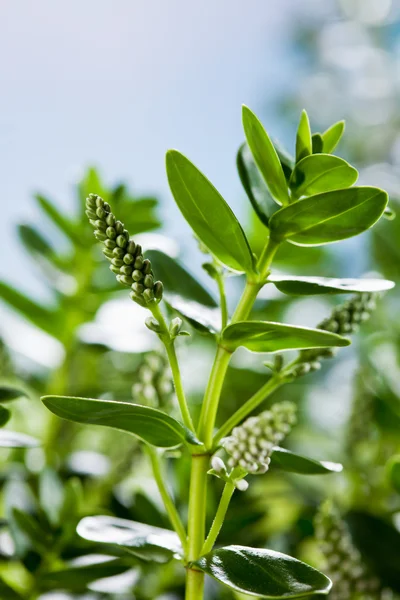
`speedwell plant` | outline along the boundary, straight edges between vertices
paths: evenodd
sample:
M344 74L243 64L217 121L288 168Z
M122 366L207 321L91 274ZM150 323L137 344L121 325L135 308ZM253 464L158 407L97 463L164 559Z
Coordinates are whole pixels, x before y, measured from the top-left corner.
M216 545L233 493L245 493L254 476L266 476L271 464L284 470L304 474L327 474L341 470L341 465L313 460L290 452L281 446L296 421L296 406L284 401L256 413L263 402L279 387L320 368L322 359L332 357L337 348L351 344L348 337L368 318L378 294L392 287L392 282L380 279L339 279L285 275L273 271L273 261L281 245L288 243L301 247L329 244L358 235L373 226L387 209L388 193L375 187L355 185L359 173L343 159L332 154L343 133L344 122L337 123L323 133L311 133L308 115L303 111L297 133L294 159L274 143L252 111L243 107L243 122L246 141L238 151L237 161L240 178L257 215L265 227L265 245L259 256L255 255L235 214L209 180L180 151L168 151L165 164L170 187L178 207L211 260L203 266L215 281L219 292L219 303L182 267L161 252L145 252L113 212L113 207L97 194L89 194L86 204L89 221L117 280L129 289L132 300L149 311L146 326L160 338L169 361L182 420L178 420L164 411L144 404L139 393L137 403L47 395L42 401L55 415L78 422L112 427L131 433L141 440L151 462L155 479L174 532L108 516L85 517L78 526L78 533L85 539L153 562L179 561L186 570L186 600L203 600L205 574L234 591L260 598L297 598L330 593L332 583L328 577L297 559L272 550L233 545L221 548ZM273 284L283 293L293 295L354 294L315 328L251 319L252 308L262 287ZM255 353L275 353L265 384L216 430L222 388L232 355L241 346ZM215 358L205 390L199 418L195 420L183 386L176 351L184 322L215 339ZM187 514L178 513L162 467L172 448L191 455L191 470ZM207 487L211 475L224 483L221 499L212 524L206 523ZM225 292L225 276L245 274L245 287L235 310L230 313ZM286 351L296 352L289 362L283 358Z

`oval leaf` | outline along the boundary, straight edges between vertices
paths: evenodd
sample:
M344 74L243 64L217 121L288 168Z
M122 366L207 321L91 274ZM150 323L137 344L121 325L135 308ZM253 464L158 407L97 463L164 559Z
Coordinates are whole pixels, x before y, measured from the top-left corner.
M294 169L290 180L289 185L295 197L308 196L333 190L342 189L352 186L357 180L358 176L358 171L344 160L338 157L327 154L314 154L304 158L298 163Z
M342 471L344 467L340 464L327 461L319 461L302 456L280 447L274 447L272 457L272 464L280 468L285 471L290 472L307 475L329 474Z
M208 334L215 335L221 330L221 319L219 309L207 307L193 301L186 300L178 296L172 295L167 295L165 299L168 305L169 305L186 321L196 330L202 334Z
M316 133L312 135L312 150L313 154L322 153L323 151L323 139L321 134L320 133Z
M213 185L186 157L176 150L169 150L166 156L166 165L169 184L176 202L182 214L197 236L220 262L235 271L250 273L254 271L253 256L245 234L236 217L231 209Z
M323 141L323 152L327 153L331 153L335 149L341 138L344 132L345 128L345 121L339 121L326 130L321 136Z
M146 251L145 257L151 260L153 270L157 278L162 280L165 292L169 295L170 294L176 295L186 299L194 301L209 307L217 307L217 303L213 296L176 260L171 258L166 254L158 250Z
M275 241L280 242L286 239L296 244L316 246L343 240L359 234L370 228L382 215L388 201L388 196L386 192L378 188L365 186L327 192L308 197L300 202L296 202L278 211L271 217L269 225L271 236Z
M182 546L176 533L169 530L123 519L106 516L95 516L82 519L77 528L77 533L83 538L89 541L122 547L128 552L142 559L162 563L172 560L176 555L182 556Z
M15 400L22 397L28 397L27 392L21 386L7 383L0 383L0 402L6 402L10 401Z
M147 443L161 447L173 447L183 443L192 444L200 444L189 430L181 423L159 410L152 408L131 403L86 398L59 396L44 396L42 400L46 407L59 417L80 423L106 426L128 432L140 438Z
M290 556L267 549L258 549L236 545L217 549L198 560L194 564L203 571L233 590L252 596L269 599L288 598L300 598L315 594L327 594L330 590L332 585L330 580L320 572L306 564Z
M284 205L288 205L289 199L287 185L285 177L280 160L273 144L261 123L255 115L247 106L243 106L243 111L242 115L244 130L247 142L249 146L255 161L269 189L272 196L280 203Z
M0 430L0 447L7 448L28 448L40 446L40 442L34 438L28 435L21 433L11 431L7 430Z
M351 293L363 293L367 292L372 293L385 291L394 287L394 282L383 279L354 279L348 278L342 279L319 277L296 276L281 274L270 274L267 281L271 282L282 292L289 295L309 295Z
M222 337L223 343L231 348L235 348L242 346L254 352L267 352L271 353L281 351L297 349L305 349L338 346L349 346L350 340L336 334L329 333L319 329L307 328L273 322L259 321L249 321L247 322L238 322L228 326L223 332Z
M307 112L303 109L301 116L297 132L296 139L296 162L300 161L305 157L312 154L312 142L311 129L309 120Z

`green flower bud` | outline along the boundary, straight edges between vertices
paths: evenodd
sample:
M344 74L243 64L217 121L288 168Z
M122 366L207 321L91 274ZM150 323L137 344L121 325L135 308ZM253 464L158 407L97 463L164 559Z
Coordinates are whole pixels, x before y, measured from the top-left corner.
M129 275L130 276L132 274L133 268L129 266L124 264L120 269L121 273L125 275ZM132 281L131 283L133 283L133 278Z
M113 251L113 253L115 257L123 259L125 253L124 249L120 248L121 247L116 246Z
M114 227L109 226L108 228L107 226L106 233L107 237L111 239L115 239L117 235L116 231Z
M107 238L106 234L97 230L96 230L94 234L97 240L102 241L106 241L107 239Z
M116 238L116 242L118 246L125 249L128 243L125 236L121 234Z
M179 333L181 329L183 322L181 318L177 317L171 321L171 322L169 330L172 337L176 337Z
M140 255L135 258L135 260L134 265L135 269L142 270L143 264L144 261L142 256Z
M154 298L154 293L150 288L149 290L148 288L144 290L143 295L144 299L146 303L150 303L154 301L155 297Z
M131 286L133 282L132 278L128 275L119 275L117 278L119 282L129 287L131 287Z
M107 215L106 220L106 224L111 227L114 227L116 221L114 215L111 213Z
M146 288L148 288L152 289L154 285L154 279L152 275L150 274L149 274L144 277L144 284Z
M145 321L145 323L146 327L152 331L157 333L161 333L162 329L158 321L152 317L147 317Z
M98 207L96 211L97 217L101 220L105 219L106 215L106 211L102 207Z
M134 282L132 285L132 290L138 295L142 295L145 290L144 286L141 284L137 282Z
M123 264L124 264L122 259L120 258L114 257L111 261L113 265L120 268Z
M151 263L148 259L144 259L146 260L143 260L142 269L143 273L148 274L152 273L151 272Z
M116 230L118 235L122 234L124 230L124 225L121 221L117 220L114 226Z
M88 208L85 212L88 217L90 221L95 221L97 220L97 216L96 212L93 211L89 209Z
M130 255L135 256L136 249L136 245L134 241L131 239L130 239L127 247L127 251Z
M134 258L132 254L128 253L126 253L123 259L125 264L128 265L132 265L134 261Z
M103 253L107 258L111 260L114 256L113 251L112 251L105 247L105 248L102 249Z
M133 277L134 281L140 282L143 278L143 275L141 271L137 269L135 270L134 270L132 274L132 279Z
M114 249L116 246L116 242L114 240L108 239L106 241L105 239L105 244L106 248L110 249Z
M111 271L117 275L119 275L120 271L120 269L112 264L111 264L109 268L110 268Z
M159 302L162 298L163 294L163 285L161 281L157 281L154 285L153 290L155 297Z
M96 207L98 208L102 208L104 205L104 201L100 196L96 196Z

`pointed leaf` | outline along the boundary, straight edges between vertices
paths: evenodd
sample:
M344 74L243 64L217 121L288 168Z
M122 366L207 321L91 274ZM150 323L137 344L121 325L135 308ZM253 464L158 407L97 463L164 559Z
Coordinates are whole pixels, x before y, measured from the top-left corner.
M15 590L8 585L4 580L4 579L0 577L0 597L8 600L24 600L22 596Z
M40 446L40 442L34 438L25 434L11 431L7 430L0 430L0 448L28 448Z
M37 253L44 256L51 257L53 254L53 249L47 241L42 235L42 234L33 227L25 224L18 225L18 231L20 239L25 246L29 252Z
M313 154L322 153L323 151L323 139L321 134L320 133L316 133L312 135L312 152Z
M4 427L5 423L6 425L7 423L11 417L11 414L9 410L0 405L0 427Z
M297 349L319 348L337 346L346 346L350 344L350 340L336 334L329 333L319 329L306 328L291 325L272 322L258 321L236 322L224 329L222 336L223 343L230 348L235 348L242 346L254 352L273 352Z
M378 188L364 186L332 191L311 196L281 209L271 217L269 225L272 238L276 241L288 240L295 244L316 246L331 243L352 237L369 229L382 215L388 201L388 196L386 192Z
M166 303L172 308L199 333L207 335L208 334L215 335L221 330L221 319L219 309L207 307L194 301L187 300L178 296L172 295L166 295Z
M291 174L295 165L295 161L293 157L279 141L275 139L272 139L273 144L276 151L282 167L285 177L287 182L290 178Z
M327 594L330 590L332 585L330 580L320 572L306 564L290 556L267 549L258 549L236 545L217 549L196 561L194 565L231 589L237 592L260 598L271 599L298 598L307 597L313 594Z
M256 163L267 185L272 196L281 204L286 205L289 203L289 199L286 179L277 153L273 144L261 123L256 116L247 106L243 106L242 118L246 139Z
M35 197L39 205L48 218L53 222L62 233L71 240L75 243L79 241L79 234L77 230L76 224L75 224L61 213L54 203L38 193Z
M5 382L0 382L0 402L6 402L15 400L22 397L29 397L25 389L18 385Z
M280 468L285 471L290 472L307 475L329 474L342 471L343 467L341 464L327 461L319 461L302 456L280 447L274 447L272 457L272 464Z
M209 180L181 153L175 150L169 150L166 156L166 165L169 184L176 202L184 217L199 238L220 262L235 271L250 273L254 271L253 256L244 232L232 210Z
M85 592L91 583L100 579L116 576L126 572L131 566L124 559L107 556L93 556L93 559L99 561L95 563L88 564L84 561L80 564L73 565L57 571L45 572L39 579L41 587L47 590L59 589L77 592ZM92 558L90 555L84 558Z
M339 121L326 130L322 135L323 143L323 153L331 153L335 149L341 138L344 132L345 128L345 121Z
M393 288L395 284L392 281L383 279L354 279L348 278L342 279L319 277L313 277L279 274L272 274L268 276L268 281L271 282L282 292L289 295L307 295L330 294L353 293L363 293L367 292L372 293L385 291Z
M198 303L210 307L217 307L217 303L214 297L197 281L193 275L175 259L170 258L167 254L157 250L150 250L145 253L145 257L151 261L155 277L163 282L164 289L167 295L175 295Z
M307 112L303 110L301 115L296 137L296 162L298 162L305 157L312 154L312 142L311 129L309 119Z
M346 188L351 186L357 181L358 175L357 170L344 160L338 157L327 154L314 154L304 158L297 164L293 171L289 184L294 194L297 198L334 190Z
M200 444L193 435L185 426L162 411L152 408L131 403L106 400L60 396L46 396L41 399L46 407L59 417L80 423L107 426L131 433L149 444L161 447L173 447L183 443L192 444Z
M182 546L176 533L169 530L123 519L106 516L96 516L83 518L78 525L77 532L82 538L92 542L118 546L123 548L128 552L142 559L162 563L172 560L176 555L182 556Z
M239 149L237 156L237 167L242 184L258 217L264 225L268 226L269 217L280 208L271 195L268 188L257 167L247 143L243 143Z

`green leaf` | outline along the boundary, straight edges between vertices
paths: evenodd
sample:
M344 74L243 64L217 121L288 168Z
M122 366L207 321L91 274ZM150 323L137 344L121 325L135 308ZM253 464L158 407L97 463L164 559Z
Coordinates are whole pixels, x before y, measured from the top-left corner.
M7 430L0 430L0 448L30 448L39 446L40 442L34 438L25 434L11 431Z
M53 256L53 249L44 237L34 227L24 224L18 225L18 231L20 239L25 246L29 252L37 253L44 256L49 257Z
M169 184L176 202L184 217L200 240L204 243L213 255L223 264L235 271L250 273L254 272L253 257L251 250L244 232L232 210L209 180L183 155L175 150L169 150L166 156L166 165Z
M285 177L286 181L289 181L292 172L295 165L295 161L293 157L279 141L275 139L272 139L273 144L279 158Z
M0 577L0 597L6 600L23 600L23 596L20 595L17 591L12 588L5 582L3 578Z
M15 522L20 531L30 540L32 547L36 549L40 552L47 552L49 547L52 543L52 537L49 532L42 528L38 521L32 515L17 508L14 508L12 513Z
M277 243L286 239L296 244L316 246L331 243L352 237L369 229L382 215L388 201L388 196L386 192L378 188L364 186L327 192L309 197L281 209L271 217L269 225L271 236Z
M15 400L22 397L28 397L28 394L25 389L18 385L12 384L5 382L0 382L0 402L6 402Z
M242 346L254 352L267 352L271 353L285 350L319 348L337 346L348 346L351 342L344 337L318 329L307 328L273 322L259 321L243 321L234 323L225 328L222 334L222 340L225 346L232 348L236 348Z
M175 259L170 258L167 254L157 250L150 250L145 253L145 257L151 261L155 277L163 282L164 289L167 295L173 294L209 307L217 307L217 303L214 297L196 280L194 276Z
M242 184L258 217L264 225L268 226L269 218L279 207L271 195L268 188L257 167L250 150L248 144L244 143L240 147L237 156L237 167Z
M96 580L116 576L122 574L131 567L126 560L109 556L93 555L93 557L89 555L85 557L86 560L92 558L98 562L92 564L90 561L87 565L85 560L80 564L56 571L44 573L39 580L41 587L47 590L52 590L59 589L77 592L83 592L87 590L87 586Z
M61 325L57 313L38 304L14 288L5 283L0 281L0 298L36 326L53 336L59 336L61 329Z
M167 295L165 299L168 305L174 310L197 331L201 334L208 335L215 335L221 330L221 319L219 309L207 307L201 304L170 294L172 295Z
M312 153L315 154L322 153L323 151L323 139L321 134L320 133L316 133L312 135Z
M4 427L5 423L6 425L7 423L11 417L11 414L9 410L0 405L0 427Z
M272 464L280 468L285 471L290 472L307 475L329 474L337 472L341 472L343 468L341 464L327 461L319 461L302 456L280 447L274 447L272 457Z
M164 563L170 561L177 555L182 556L183 551L177 534L173 531L136 522L108 516L95 516L82 519L77 528L77 533L83 538L89 541L121 547L130 553L144 560Z
M327 594L330 590L332 585L330 580L323 574L306 564L290 556L267 549L258 549L235 545L217 549L196 561L194 565L206 573L236 592L267 599L300 598L315 594Z
M336 278L314 277L301 276L281 274L270 274L267 282L271 282L282 292L289 295L307 295L330 294L353 293L363 293L367 292L372 293L385 291L394 287L395 283L389 280L381 279L354 279L348 278L340 279Z
M246 139L256 163L267 185L272 196L281 204L286 205L289 203L289 198L286 180L279 157L275 148L267 133L256 116L247 106L243 106L242 118Z
M301 115L296 137L296 162L298 162L305 157L312 154L312 142L311 129L309 119L307 112L303 110Z
M344 132L345 128L345 121L339 121L326 130L322 135L323 143L323 152L327 154L333 152L340 140Z
M386 470L388 479L391 485L396 492L400 494L400 456L399 454L392 457L388 462L386 466Z
M75 243L79 242L79 233L76 224L63 215L55 205L53 202L38 193L35 198L41 208L46 215L57 227L63 234Z
M62 511L64 503L64 490L62 481L56 471L49 467L47 467L39 474L39 492L40 504L47 516L51 524L56 527L60 524Z
M183 443L190 444L201 444L185 426L162 411L152 408L131 403L85 398L61 396L46 396L41 399L46 407L59 417L80 423L106 426L128 432L153 445L161 447L173 447Z
M314 154L304 158L297 164L293 171L289 184L296 198L349 187L355 183L358 177L358 171L344 160L338 157L327 154Z

